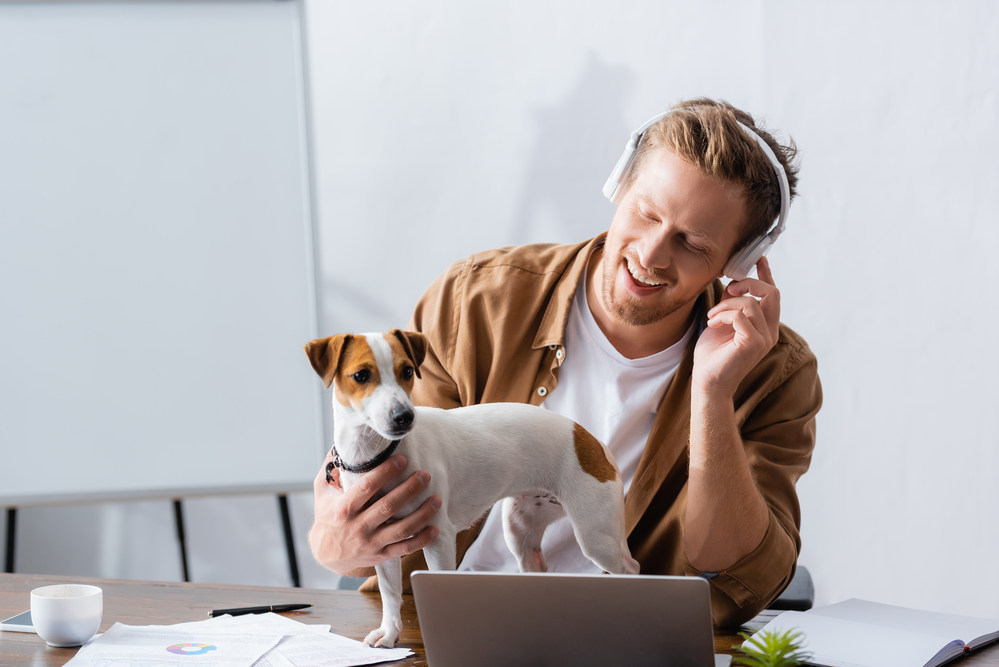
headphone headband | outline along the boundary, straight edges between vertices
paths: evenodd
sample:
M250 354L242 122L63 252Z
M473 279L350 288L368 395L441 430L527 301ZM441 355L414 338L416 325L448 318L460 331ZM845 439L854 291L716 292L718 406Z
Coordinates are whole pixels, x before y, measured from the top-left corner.
M774 168L778 179L780 191L780 212L776 222L768 232L745 248L731 257L724 270L726 275L736 280L743 279L761 257L765 256L776 240L784 230L790 201L790 189L785 170L773 151L763 138L752 129L738 120L736 121L746 134L760 146ZM632 133L622 155L603 188L603 194L614 203L618 203L623 193L623 186L627 180L633 166L638 149L646 131L653 125L677 109L671 109L650 119Z

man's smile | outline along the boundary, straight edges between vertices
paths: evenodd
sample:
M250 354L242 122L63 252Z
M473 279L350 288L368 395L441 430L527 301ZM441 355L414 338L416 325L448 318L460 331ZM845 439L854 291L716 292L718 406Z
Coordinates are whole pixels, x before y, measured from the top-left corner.
M639 287L650 288L655 288L663 286L666 282L656 282L642 274L636 265L630 260L632 259L625 257L627 269L633 279L638 285Z

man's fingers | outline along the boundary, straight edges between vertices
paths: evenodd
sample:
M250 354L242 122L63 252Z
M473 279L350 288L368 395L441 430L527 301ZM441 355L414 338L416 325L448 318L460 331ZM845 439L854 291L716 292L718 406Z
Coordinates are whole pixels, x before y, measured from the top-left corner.
M434 526L429 526L417 534L405 540L387 545L382 551L386 558L401 557L410 554L427 546L436 538L439 532L438 528Z
M766 329L762 329L750 320L742 310L726 310L708 320L708 327L714 328L727 324L735 330L736 345L753 347L757 344L764 345L769 349L771 344L768 338L768 333Z
M757 263L757 273L760 281L765 284L770 286L768 293L762 296L760 304L764 314L767 319L768 326L775 340L776 340L778 333L780 313L780 293L776 285L771 269L768 257L762 257Z
M365 474L345 492L345 498L348 504L348 511L351 516L358 514L370 500L384 485L397 476L405 469L407 462L405 456L397 455L391 457L373 470Z
M420 470L365 510L361 520L373 531L411 502L426 488L430 481L430 473Z
M760 299L769 297L779 292L775 286L762 280L749 278L739 281L734 281L727 286L726 291L726 297L731 298L749 295Z
M757 263L757 274L760 280L771 285L775 285L775 283L768 258L766 257L762 257Z
M425 501L422 506L408 516L398 521L383 525L375 539L385 543L392 543L402 541L422 530L441 507L442 503L440 497L434 496Z
M760 304L758 300L750 296L741 296L739 297L732 297L724 301L720 302L707 313L709 319L713 317L720 312L729 310L760 311Z
M729 299L720 303L709 311L708 316L709 326L723 314L727 313L742 312L755 329L762 333L769 332L768 321L759 303L751 297L739 297ZM731 324L731 318L723 320L726 324Z
M725 291L723 300L707 314L710 319L718 309L736 299L747 295L759 300L759 306L766 321L766 326L774 340L778 333L780 314L780 291L775 285L769 263L766 258L761 258L757 265L759 279L747 279L730 283Z

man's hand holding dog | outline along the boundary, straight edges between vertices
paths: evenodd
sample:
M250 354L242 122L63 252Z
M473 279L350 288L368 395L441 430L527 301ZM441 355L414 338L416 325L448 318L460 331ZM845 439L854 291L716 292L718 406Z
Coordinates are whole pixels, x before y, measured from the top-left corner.
M430 480L429 472L420 471L376 501L369 502L381 488L405 469L407 462L404 456L394 456L364 476L345 492L340 484L338 469L332 470L333 482L327 482L326 467L333 457L329 454L314 482L315 520L308 536L313 555L325 567L343 575L362 576L370 573L365 570L390 558L407 555L425 547L438 535L438 528L426 525L442 505L438 496L429 497L415 512L400 520L388 523L393 515L423 492Z

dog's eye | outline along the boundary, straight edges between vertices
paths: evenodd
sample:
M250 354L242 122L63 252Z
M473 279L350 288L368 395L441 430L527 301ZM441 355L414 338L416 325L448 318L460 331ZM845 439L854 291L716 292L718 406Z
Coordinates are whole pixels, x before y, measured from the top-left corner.
M363 369L350 376L359 384L363 384L367 382L370 378L370 373L367 369Z
M410 366L406 366L402 371L401 375L403 380L407 381L412 379L414 374L414 369Z

